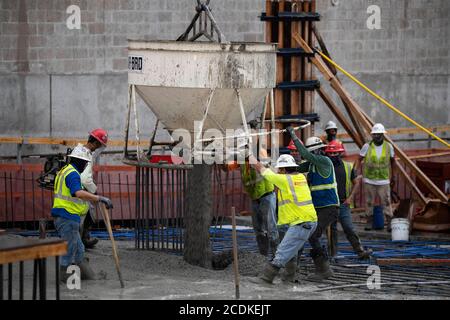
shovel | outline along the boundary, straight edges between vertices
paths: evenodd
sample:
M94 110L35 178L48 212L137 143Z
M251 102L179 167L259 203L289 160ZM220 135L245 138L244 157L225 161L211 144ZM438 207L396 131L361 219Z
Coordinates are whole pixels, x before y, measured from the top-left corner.
M106 227L108 231L109 235L112 245L113 256L115 261L115 264L119 279L121 286L121 288L124 288L124 284L120 270L119 259L115 242L112 231L112 228L110 222L109 215L104 203L99 204L101 211Z

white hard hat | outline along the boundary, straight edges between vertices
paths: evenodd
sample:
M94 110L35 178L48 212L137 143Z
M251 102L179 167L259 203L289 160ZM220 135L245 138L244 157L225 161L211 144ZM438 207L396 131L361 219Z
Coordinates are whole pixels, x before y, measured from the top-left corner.
M387 133L384 126L380 123L376 123L373 127L371 133L372 134L383 134Z
M69 157L81 159L86 161L91 162L92 160L92 155L90 150L85 147L81 145L77 145L72 151L71 154L68 155Z
M338 129L336 123L332 121L330 121L326 124L325 131L331 129L336 129L336 130Z
M278 159L275 168L281 168L294 167L298 167L298 165L296 163L294 158L290 155L282 154Z
M319 137L311 137L307 139L305 146L306 147L308 151L313 151L321 148L326 147L326 146Z

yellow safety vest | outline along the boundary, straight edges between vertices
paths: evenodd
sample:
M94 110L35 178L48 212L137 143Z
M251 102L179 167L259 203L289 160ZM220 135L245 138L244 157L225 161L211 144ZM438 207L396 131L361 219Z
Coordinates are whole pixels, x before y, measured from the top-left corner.
M377 158L374 142L370 143L364 162L364 168L363 170L365 178L373 180L388 180L390 173L390 147L388 142L384 141L382 147L382 152L380 158Z
M249 163L245 161L245 163L241 165L241 172L243 185L245 190L252 200L256 200L261 198L264 195L274 190L274 185L266 180L253 168L251 168Z
M69 188L67 187L65 179L70 173L75 172L79 175L78 171L72 166L73 165L68 164L59 171L56 177L54 189L54 197L53 208L60 208L64 209L71 214L80 216L84 215L88 212L89 208L88 202L72 196Z
M266 170L263 174L264 178L275 185L279 189L277 194L278 202L278 225L295 225L306 222L312 222L317 221L317 215L312 200L310 189L309 189L306 177L302 174L297 174L293 175L287 174L275 174L270 170Z
M352 187L351 173L353 169L353 163L343 161L345 170L346 180L346 198L348 198L349 197L351 193ZM353 201L350 205L350 209L354 207Z

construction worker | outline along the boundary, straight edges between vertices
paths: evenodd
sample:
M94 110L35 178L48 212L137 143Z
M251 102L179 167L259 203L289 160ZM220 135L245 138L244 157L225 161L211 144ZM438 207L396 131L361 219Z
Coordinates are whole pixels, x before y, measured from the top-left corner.
M372 141L364 145L360 152L360 156L354 167L359 168L360 164L363 163L362 171L366 202L366 213L367 221L365 230L371 230L373 221L373 210L375 197L378 195L383 206L383 210L384 214L387 218L388 224L388 231L390 231L390 225L389 223L393 216L391 205L391 190L390 185L395 183L392 173L394 168L395 158L394 150L393 146L384 139L384 135L386 132L385 128L380 122L373 126L371 133Z
M83 187L89 192L95 194L98 190L93 178L93 165L95 160L106 147L108 139L107 133L104 129L98 128L90 132L87 143L83 145L79 143L73 150L85 148L87 150L91 160L81 174L81 182ZM81 237L85 248L93 248L98 241L96 238L90 238L90 228L94 222L94 210L90 207L89 211L84 215L81 216Z
M276 219L276 196L274 190L274 185L263 178L255 169L251 167L247 158L244 163L240 164L241 177L244 189L252 201L252 222L256 238L257 244L260 254L266 256L270 259L275 252L279 242L279 236ZM233 162L222 168L227 171L237 168L238 162ZM246 148L248 143L246 139L241 142L238 141L238 149ZM265 150L260 150L260 156L265 155Z
M298 151L292 139L287 147L287 148L290 152L290 155L292 155L297 163L299 163L301 159Z
M342 160L341 156L345 151L341 142L334 140L329 143L325 149L326 155L330 158L333 163L336 177L337 187L340 204L338 216L338 220L342 227L345 234L353 249L360 259L366 259L370 257L371 251L369 250L364 250L358 236L355 232L352 222L351 210L353 197L359 186L360 180L355 171L352 163ZM331 256L335 256L337 252L337 221L331 225L331 239L332 243L331 248Z
M275 168L280 172L277 174L270 169L265 168L256 158L250 155L249 160L252 165L264 178L267 181L275 185L278 189L278 226L288 226L286 233L278 247L273 260L267 263L261 276L251 282L272 284L275 277L284 266L285 271L282 277L283 281L288 283L294 282L297 265L297 255L316 228L317 224L317 216L312 202L311 195L305 176L297 171L298 166L291 155L281 155L277 161Z
M318 224L316 229L309 240L312 248L311 253L315 266L315 274L310 278L314 280L322 280L331 277L333 274L330 268L327 252L321 245L320 239L326 228L337 221L338 211L340 204L338 196L336 180L333 164L329 158L325 155L324 150L326 146L319 137L312 137L308 138L304 147L293 129L290 125L287 129L290 134L292 139L302 158L307 160L299 165L299 172L308 173L307 175L313 201L318 217Z
M78 148L69 155L69 163L60 170L56 176L54 190L54 200L51 214L55 219L54 223L60 237L67 241L68 247L67 254L61 257L61 281L68 280L66 271L68 266L74 263L80 267L81 275L81 279L88 280L95 279L95 275L84 256L84 246L81 240L80 233L80 216L85 215L89 209L89 205L88 201L96 203L101 202L105 204L108 209L113 207L111 200L105 197L95 195L83 189L80 174L91 160L91 156L86 148Z
M334 140L337 140L337 134L338 128L335 122L331 121L329 121L326 125L324 130L326 135L321 137L322 141L326 144Z

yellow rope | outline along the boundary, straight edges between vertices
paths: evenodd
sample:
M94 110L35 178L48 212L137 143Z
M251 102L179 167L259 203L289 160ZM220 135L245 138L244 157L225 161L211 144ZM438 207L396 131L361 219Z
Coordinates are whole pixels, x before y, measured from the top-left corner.
M373 96L380 101L389 108L417 127L419 128L449 148L450 148L450 144L445 141L426 128L421 125L415 121L399 110L387 101L381 97L362 83L356 78L320 51L316 49L315 52L319 53L320 55L348 77Z

